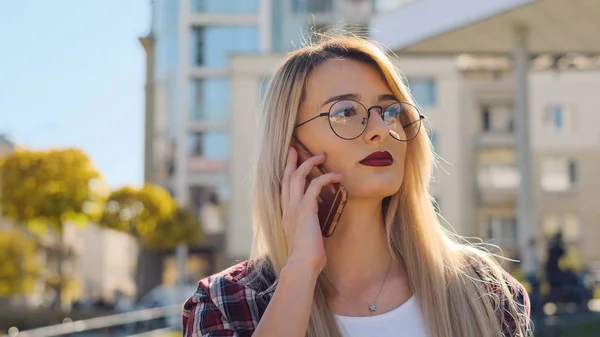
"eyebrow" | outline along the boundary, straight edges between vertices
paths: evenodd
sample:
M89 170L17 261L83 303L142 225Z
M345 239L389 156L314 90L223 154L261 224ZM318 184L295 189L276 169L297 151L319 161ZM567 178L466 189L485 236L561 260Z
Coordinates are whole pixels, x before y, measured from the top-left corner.
M333 96L328 99L323 103L321 107L323 107L328 104L334 102L342 100L347 100L347 99L359 101L361 96L359 95L361 94L347 93L349 94L344 94ZM386 101L397 100L396 96L391 94L381 94L378 98L379 101Z

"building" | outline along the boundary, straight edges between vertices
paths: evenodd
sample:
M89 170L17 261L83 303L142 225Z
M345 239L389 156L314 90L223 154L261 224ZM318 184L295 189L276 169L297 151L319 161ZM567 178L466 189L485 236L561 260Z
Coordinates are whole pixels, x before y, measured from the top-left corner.
M231 115L233 104L245 104L239 100L231 79L230 58L233 54L262 55L282 53L304 43L311 31L333 26L362 33L373 13L395 7L412 1L389 0L385 1L356 0L154 0L151 33L140 40L147 54L146 117L145 165L146 180L167 188L180 204L188 205L201 221L206 237L205 243L198 247L190 247L190 254L203 257L210 267L189 275L196 278L221 268L230 263L229 254L224 254L227 232L226 227L237 217L235 207L231 207L233 200L231 172L236 169L232 166L233 151L237 151L232 142L240 121ZM264 86L271 71L265 71L261 80ZM258 88L251 93L259 96ZM254 107L250 101L246 107Z
M156 0L154 4L153 45L154 60L151 141L149 141L153 181L168 188L181 203L190 205L200 218L220 219L203 222L210 236L205 245L191 250L209 257L208 273L247 256L250 248L251 227L248 165L252 157L260 100L270 76L290 48L301 45L309 30L319 30L332 26L364 32L373 15L389 12L417 1L308 0L200 1L183 0L175 2ZM510 72L510 63L506 58L471 56L421 56L401 57L397 64L407 77L412 94L430 121L432 142L441 159L431 188L446 222L462 235L481 238L502 247L506 255L517 256L515 202L519 175L515 165L516 140L513 131L514 87L515 81ZM596 119L589 111L598 102L585 86L593 87L598 81L597 66L561 71L535 66L531 73L531 108L536 112L531 128L535 165L535 217L540 229L562 227L581 244L587 234L594 234L594 207L581 207L596 199L594 183L586 183L575 192L567 187L571 180L586 181L598 163L592 159L598 149L597 135L577 121ZM568 60L571 56L541 55L534 60L536 65L551 63L582 63ZM600 255L592 245L577 245L585 262L600 259ZM562 129L576 124L585 129L569 132ZM540 252L548 234L538 234ZM561 131L552 131L552 123L559 123ZM221 209L221 212L204 212L204 208ZM571 191L549 192L545 190L560 188ZM566 209L565 196L574 203ZM556 100L570 95L578 99ZM215 198L220 206L214 207Z
M13 152L15 146L14 144L7 136L0 134L0 161L3 157L7 156ZM0 216L0 229L5 229L10 227L9 222L5 219L4 219ZM0 215L1 215L1 209L0 211Z
M431 187L445 222L463 236L481 238L486 242L500 246L505 256L518 257L516 218L516 191L520 180L516 164L516 137L514 133L514 81L508 60L503 58L486 58L464 55L459 57L440 57L428 56L399 58L397 64L408 80L412 95L427 117L433 145L440 158ZM534 193L536 228L539 255L543 259L546 239L561 228L569 245L585 264L600 260L600 252L593 238L600 236L600 213L594 205L600 196L600 183L593 172L600 172L600 135L597 126L600 120L595 110L600 101L594 90L600 86L600 64L592 58L587 69L560 69L544 66L540 56L534 60L534 66L530 72L531 142L534 164ZM280 64L285 55L273 54L267 56L237 55L231 59L232 91L237 99L233 103L231 113L237 122L232 125L232 178L231 220L228 232L228 251L237 260L247 257L251 244L248 239L251 235L250 203L247 164L251 161L259 112L258 108L263 80Z

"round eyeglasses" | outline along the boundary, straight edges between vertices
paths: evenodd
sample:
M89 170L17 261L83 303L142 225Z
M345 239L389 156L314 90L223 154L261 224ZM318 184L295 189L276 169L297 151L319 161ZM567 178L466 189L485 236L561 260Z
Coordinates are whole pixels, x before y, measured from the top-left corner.
M374 106L367 108L359 102L347 99L337 101L330 107L329 111L320 114L308 120L296 125L295 128L299 127L317 118L324 117L328 117L330 126L333 132L340 138L347 140L352 140L361 136L367 128L368 122L372 111L375 110L389 127L389 133L395 140L407 142L415 138L419 133L421 126L421 122L425 117L414 105L404 102L395 102L385 107L378 106Z

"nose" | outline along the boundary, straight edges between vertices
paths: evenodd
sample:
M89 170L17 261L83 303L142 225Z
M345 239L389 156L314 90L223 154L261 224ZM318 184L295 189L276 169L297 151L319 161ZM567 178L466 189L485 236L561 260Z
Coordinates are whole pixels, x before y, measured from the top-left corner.
M369 112L369 117L367 127L363 135L366 141L371 142L384 142L389 135L389 127L383 119L381 115L381 107L372 107L368 110Z

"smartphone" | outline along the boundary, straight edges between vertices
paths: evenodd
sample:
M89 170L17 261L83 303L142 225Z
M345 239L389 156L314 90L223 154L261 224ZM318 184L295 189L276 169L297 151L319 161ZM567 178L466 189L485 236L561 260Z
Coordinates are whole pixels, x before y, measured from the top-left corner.
M347 203L348 195L346 188L339 183L330 183L323 187L317 199L318 203L318 216L321 228L322 235L329 238L334 232L337 226L338 222ZM313 156L307 148L294 136L292 140L292 144L298 153L298 166L307 159ZM311 180L316 178L321 175L329 173L322 164L314 167L308 175L306 187L308 187Z

